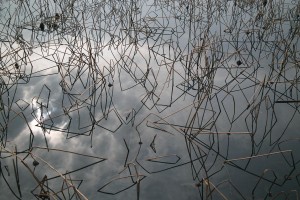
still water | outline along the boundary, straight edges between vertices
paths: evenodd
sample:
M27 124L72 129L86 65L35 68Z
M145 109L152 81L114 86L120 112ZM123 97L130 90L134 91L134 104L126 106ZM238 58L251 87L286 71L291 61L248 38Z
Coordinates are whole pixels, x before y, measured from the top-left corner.
M1 140L0 163L0 199L7 199L225 199L297 199L300 186L299 177L299 113L300 94L298 89L300 52L299 36L300 32L300 3L296 1L273 0L255 1L206 1L156 0L152 1L134 0L97 0L18 0L8 1L2 0L0 8L0 59L0 93L0 136Z

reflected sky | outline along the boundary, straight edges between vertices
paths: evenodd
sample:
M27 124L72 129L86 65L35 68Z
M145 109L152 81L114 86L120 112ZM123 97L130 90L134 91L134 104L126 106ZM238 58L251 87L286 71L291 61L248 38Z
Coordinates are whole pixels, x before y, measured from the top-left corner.
M0 198L9 199L202 199L296 199L299 191L299 106L299 20L300 4L295 1L184 1L144 1L140 0L124 1L87 0L83 1L70 0L42 1L27 0L19 1L3 1L1 5L0 36L1 51L0 86L1 95L0 108L0 136L1 140L0 163Z

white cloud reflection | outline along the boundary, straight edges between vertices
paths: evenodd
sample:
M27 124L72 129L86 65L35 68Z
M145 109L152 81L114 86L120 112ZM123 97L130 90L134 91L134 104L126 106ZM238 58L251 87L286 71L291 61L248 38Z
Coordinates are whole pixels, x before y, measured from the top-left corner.
M30 169L40 182L46 174L49 179L64 173L76 186L83 180L79 190L90 199L134 199L137 195L136 186L115 196L99 193L98 189L114 178L129 176L129 168L134 177L147 176L141 182L139 199L196 199L208 195L200 189L210 187L213 200L221 198L219 191L229 198L241 198L235 187L246 199L255 193L255 199L268 195L297 188L298 166L296 161L294 172L289 165L290 155L262 156L258 155L289 149L279 149L279 142L288 143L297 137L299 115L297 103L288 104L274 103L278 101L298 99L298 70L292 62L298 59L297 51L300 42L286 30L287 23L274 21L272 31L266 26L268 21L288 17L288 12L294 12L295 3L286 2L289 6L284 7L281 14L271 15L271 8L281 5L279 1L268 1L270 12L260 15L265 9L263 5L244 7L243 3L216 1L207 7L208 2L156 1L147 1L116 2L72 1L50 2L45 8L35 1L25 1L17 7L14 2L7 2L1 33L9 42L3 42L0 49L4 54L0 71L3 85L13 85L9 90L1 87L2 103L5 108L1 110L2 141L8 140L6 148L14 158L14 146L18 147L20 158L25 163L19 163L23 197L30 200L29 192L39 183L32 178L25 185L24 180L30 176ZM18 197L17 183L10 178L15 164L6 158L1 161L2 177L6 177ZM116 179L103 190L112 193L128 186L128 179ZM62 177L49 180L52 195L61 189L63 182ZM271 185L269 180L275 177L271 173L266 175L266 179L259 179L266 169L273 170L281 184ZM258 156L259 161L247 163L245 157ZM12 29L4 22L10 18L15 19ZM0 194L0 198L7 198L11 193L6 187L5 192ZM46 31L39 30L40 23L45 23ZM108 159L94 165L90 164L100 161L99 157ZM33 159L40 161L34 170ZM278 167L280 162L285 162L285 169ZM225 160L237 159L233 165ZM16 32L21 30L22 36L15 37ZM0 177L1 185L8 184ZM291 146L295 155L298 148ZM219 184L218 191L211 189ZM136 165L139 175L133 170ZM260 188L254 191L257 182ZM59 13L59 21L54 18ZM19 11L21 20L16 16ZM56 22L57 30L52 26ZM293 22L292 28L298 27ZM254 22L257 17L263 18ZM75 171L89 165L82 170Z

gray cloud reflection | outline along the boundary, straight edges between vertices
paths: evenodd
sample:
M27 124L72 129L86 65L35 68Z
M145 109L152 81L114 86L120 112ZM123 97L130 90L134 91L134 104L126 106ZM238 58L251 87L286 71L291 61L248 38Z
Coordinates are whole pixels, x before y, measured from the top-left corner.
M299 18L300 4L294 1L199 1L104 1L76 0L44 1L24 0L20 1L1 1L0 64L0 136L1 140L0 163L0 199L202 199L292 199L297 197L299 190L299 147L299 105L298 89L299 69Z

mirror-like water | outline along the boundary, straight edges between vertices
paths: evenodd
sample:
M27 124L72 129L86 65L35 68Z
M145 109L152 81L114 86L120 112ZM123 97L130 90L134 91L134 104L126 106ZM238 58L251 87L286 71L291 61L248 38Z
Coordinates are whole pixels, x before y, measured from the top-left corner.
M238 0L234 1L128 0L87 0L83 1L69 0L20 0L6 1L2 0L0 8L0 93L0 136L1 140L0 161L0 199L200 199L297 199L300 186L299 172L299 105L300 99L298 90L300 53L299 49L300 19L300 3L296 1L272 0L254 1Z

